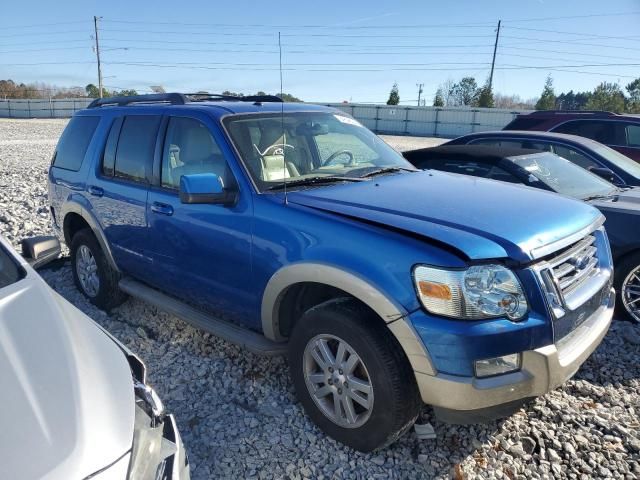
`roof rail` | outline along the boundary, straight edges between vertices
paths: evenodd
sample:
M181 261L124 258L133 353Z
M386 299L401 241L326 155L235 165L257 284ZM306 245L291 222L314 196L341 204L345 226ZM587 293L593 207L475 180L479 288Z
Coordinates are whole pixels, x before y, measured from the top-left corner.
M534 116L538 115L559 114L578 114L607 116L618 115L614 112L599 110L537 110L529 114Z
M100 98L93 101L87 108L95 108L105 106L124 106L132 104L157 103L168 103L174 105L183 105L189 101L183 94L177 93L162 93L160 94L151 94L128 96L124 96Z
M275 102L284 102L280 97L273 95L263 95L237 96L220 94L198 93L163 93L159 94L151 94L128 96L109 97L96 99L89 104L88 108L95 108L105 106L125 106L135 104L164 103L174 105L183 105L190 102L217 101L236 101L262 103Z

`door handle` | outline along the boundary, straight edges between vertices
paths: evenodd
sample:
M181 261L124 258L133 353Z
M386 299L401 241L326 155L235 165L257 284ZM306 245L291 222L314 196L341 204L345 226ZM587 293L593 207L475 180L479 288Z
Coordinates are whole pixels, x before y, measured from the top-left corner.
M102 188L95 186L89 186L88 189L89 194L90 194L93 196L101 197L104 195L104 191Z
M153 202L151 206L151 210L155 213L171 216L173 213L173 207L170 205L158 202Z

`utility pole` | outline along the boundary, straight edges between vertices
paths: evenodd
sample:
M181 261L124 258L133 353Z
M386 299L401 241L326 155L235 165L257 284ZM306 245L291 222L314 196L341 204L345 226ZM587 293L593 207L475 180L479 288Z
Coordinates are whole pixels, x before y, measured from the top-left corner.
M498 43L499 41L499 37L501 25L501 20L499 20L496 32L496 38L494 47L492 63L491 67L491 71L489 79L489 90L492 91L492 85L494 70L496 56Z
M417 105L420 106L421 98L421 94L423 93L423 89L424 83L420 83L415 85L418 87L418 98Z
M95 16L94 17L95 43L96 54L97 58L98 80L99 98L103 98L103 83L101 67L100 54L99 46L98 27L98 21L99 17Z

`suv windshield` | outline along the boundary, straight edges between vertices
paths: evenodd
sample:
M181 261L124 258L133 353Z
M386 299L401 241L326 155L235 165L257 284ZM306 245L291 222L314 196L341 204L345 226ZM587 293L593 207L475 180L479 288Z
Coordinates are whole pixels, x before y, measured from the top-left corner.
M337 113L320 112L310 113L286 113L240 115L227 117L224 122L226 128L246 167L260 191L279 188L286 181L291 187L314 184L325 185L329 182L351 181L372 176L376 173L396 173L405 170L416 170L403 157L353 118Z
M561 157L550 153L542 153L540 154L528 155L513 157L510 160L530 173L536 180L540 181L556 192L582 200L594 197L611 195L617 191L614 185Z
M0 288L3 288L7 286L16 282L22 278L22 272L18 265L14 261L11 256L7 254L0 245Z

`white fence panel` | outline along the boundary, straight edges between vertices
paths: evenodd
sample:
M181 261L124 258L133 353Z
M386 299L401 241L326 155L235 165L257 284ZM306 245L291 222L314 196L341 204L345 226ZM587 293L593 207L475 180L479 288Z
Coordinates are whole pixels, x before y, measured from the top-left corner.
M454 137L470 133L491 130L500 130L520 113L527 112L510 110L464 107L427 107L348 104L327 104L350 114L364 125L375 132L382 134L426 136Z
M15 118L70 118L76 111L86 108L93 99L76 98L78 99L0 99L0 117Z

